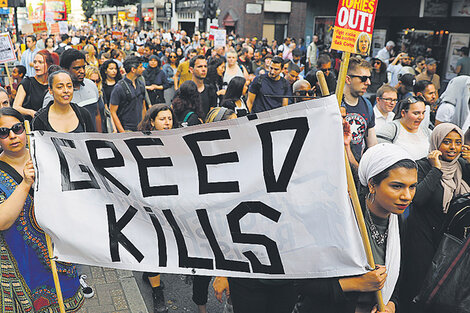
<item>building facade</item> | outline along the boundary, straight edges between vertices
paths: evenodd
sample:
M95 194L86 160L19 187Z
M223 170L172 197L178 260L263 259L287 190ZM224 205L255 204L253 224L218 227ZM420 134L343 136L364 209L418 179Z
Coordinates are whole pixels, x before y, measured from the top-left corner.
M268 39L268 42L275 40L282 42L285 37L303 38L305 34L305 26L307 2L280 1L260 0L242 0L238 1L228 0L220 0L219 5L220 14L218 19L219 27L225 28L228 32L232 31L237 34L244 37L263 37Z

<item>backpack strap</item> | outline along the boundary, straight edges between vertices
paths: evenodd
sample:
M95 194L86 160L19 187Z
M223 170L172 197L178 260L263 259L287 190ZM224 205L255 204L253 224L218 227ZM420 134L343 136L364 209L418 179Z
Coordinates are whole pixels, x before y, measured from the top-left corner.
M192 114L195 114L193 113L195 112L191 111L187 113L183 121L183 123L187 122Z

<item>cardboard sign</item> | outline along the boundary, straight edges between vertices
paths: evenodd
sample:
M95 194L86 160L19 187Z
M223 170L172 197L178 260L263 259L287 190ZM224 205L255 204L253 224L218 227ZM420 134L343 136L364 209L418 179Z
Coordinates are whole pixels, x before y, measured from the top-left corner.
M378 0L340 0L338 6L331 48L342 51L364 55L370 54L371 43Z
M214 47L218 47L223 46L223 48L226 44L226 30L224 29L220 29L216 30L213 30L214 34Z
M122 39L123 37L123 33L119 31L112 31L112 38L115 39Z
M51 24L50 30L51 34L67 34L68 32L68 27L66 22L57 22L59 23L55 23Z
M48 30L46 22L41 22L39 23L33 23L33 32L36 33L42 32L45 31L47 32Z
M0 63L4 63L17 60L16 56L14 52L14 47L12 43L11 39L8 33L3 33L1 34L0 35Z

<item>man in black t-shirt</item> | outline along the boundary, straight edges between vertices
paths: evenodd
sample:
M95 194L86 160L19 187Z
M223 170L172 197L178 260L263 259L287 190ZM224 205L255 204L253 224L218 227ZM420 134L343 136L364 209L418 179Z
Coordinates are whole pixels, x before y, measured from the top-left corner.
M204 79L206 78L207 74L207 61L203 55L197 55L191 59L189 65L189 69L192 74L192 80L196 83L201 99L202 111L204 114L203 118L205 117L211 108L217 106L217 95L215 90L211 86L204 83Z
M255 78L249 89L248 96L247 106L250 112L257 113L288 105L289 98L284 98L281 96L289 96L292 94L290 85L285 79L280 76L283 64L282 58L278 57L274 57L271 62L269 72L268 74L262 74Z
M350 124L352 136L350 147L346 147L350 163L356 169L365 147L370 147L377 144L377 140L374 127L375 125L375 117L370 101L363 97L367 90L367 88L370 84L371 70L371 66L367 61L353 56L350 60L344 88L344 94L342 106L346 108L346 121Z
M116 84L111 94L110 101L110 112L118 132L133 131L137 131L137 126L140 122L144 114L144 103L145 87L141 81L136 78L141 76L144 70L141 57L134 56L130 56L122 63L127 74L123 79Z

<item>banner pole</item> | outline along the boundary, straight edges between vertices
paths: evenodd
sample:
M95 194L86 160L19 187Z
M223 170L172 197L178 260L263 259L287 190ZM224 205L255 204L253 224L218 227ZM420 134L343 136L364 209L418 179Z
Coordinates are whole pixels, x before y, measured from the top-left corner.
M335 93L338 101L338 104L341 106L343 95L344 86L348 68L350 57L350 52L343 52L343 54L340 68L338 78L337 85Z
M346 151L344 151L346 170L348 191L352 201L353 207L355 213L366 255L369 266L374 269L376 265L374 260L366 226L355 184L351 168ZM349 52L344 52L347 56L343 55L343 59L340 71L339 79L343 79L342 83L338 82L338 86L343 86L336 89L338 99L342 99L343 90L348 67L350 54ZM323 96L329 96L329 91L324 75L323 71L317 71L316 76L320 85L320 88ZM382 292L379 290L375 292L379 312L385 311L385 306L383 302ZM339 105L342 103L338 100ZM338 96L340 92L341 97ZM347 64L345 62L347 58Z
M56 290L57 297L60 311L60 313L66 313L65 308L64 302L63 301L63 297L60 285L60 283L57 270L56 263L53 256L52 242L50 237L46 232L45 234L47 247L50 260L51 264L51 269ZM31 133L29 121L25 120L24 125L25 123L25 128L27 137L27 141L29 149L31 152L30 139L30 131Z
M12 86L10 72L8 66L8 62L5 62L4 64L6 73L8 78L8 85L11 87Z

